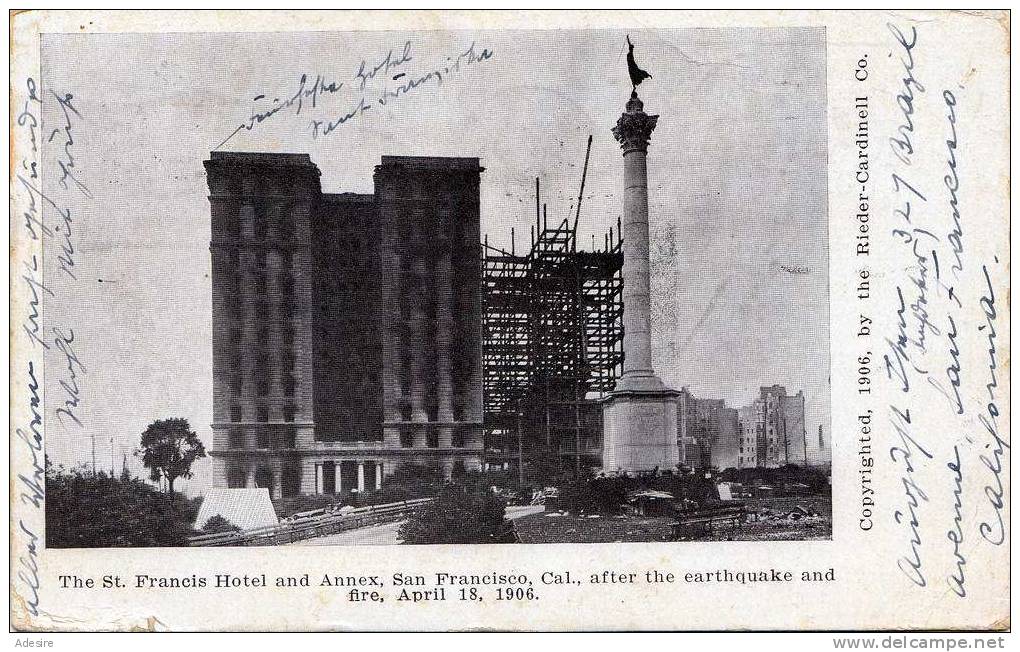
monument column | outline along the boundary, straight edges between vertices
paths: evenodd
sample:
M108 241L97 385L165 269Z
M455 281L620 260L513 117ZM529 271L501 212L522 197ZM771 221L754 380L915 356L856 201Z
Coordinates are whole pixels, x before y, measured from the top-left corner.
M624 358L623 373L604 405L603 469L607 472L639 472L655 470L673 470L679 462L676 422L678 392L668 389L657 376L652 366L651 345L648 197L646 158L648 144L659 117L644 114L642 102L633 91L631 97L612 132L623 150L624 166L623 247L623 286Z

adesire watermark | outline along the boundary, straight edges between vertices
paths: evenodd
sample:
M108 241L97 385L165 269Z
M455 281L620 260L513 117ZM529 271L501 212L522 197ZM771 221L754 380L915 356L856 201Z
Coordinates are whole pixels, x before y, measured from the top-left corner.
M942 637L899 635L890 635L882 638L874 637L842 637L833 639L833 644L836 649L940 649L944 650L963 649L1005 649L1005 637L1001 636L993 637L978 637L971 639L960 637Z

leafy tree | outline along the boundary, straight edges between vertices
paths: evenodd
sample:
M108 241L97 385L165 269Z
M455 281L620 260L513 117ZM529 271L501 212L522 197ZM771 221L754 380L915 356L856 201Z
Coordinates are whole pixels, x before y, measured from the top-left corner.
M434 500L400 526L399 536L404 544L504 543L513 541L513 523L505 519L505 502L490 491L471 491L455 485L444 488Z
M46 474L46 546L50 548L71 548L185 546L198 510L198 500L168 500L150 485L138 478L113 478L102 471L96 474L81 466L67 471L62 467L48 466Z
M174 481L179 478L188 478L192 477L191 468L195 460L206 455L204 446L185 418L170 418L157 420L150 424L141 436L141 448L135 453L141 455L143 465L150 470L150 478L154 481L159 481L161 477L166 478L170 495L174 495Z

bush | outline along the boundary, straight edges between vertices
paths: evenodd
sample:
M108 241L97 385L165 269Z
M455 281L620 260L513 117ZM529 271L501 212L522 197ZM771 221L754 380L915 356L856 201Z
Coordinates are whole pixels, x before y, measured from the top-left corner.
M140 479L124 476L116 478L101 472L94 474L81 467L68 471L60 467L48 467L46 474L46 546L52 548L126 547L184 546L188 536L193 535L192 525L197 514L197 501L186 499L178 493L173 495L162 493Z
M559 487L559 496L554 506L576 514L590 513L613 514L622 512L628 492L646 489L670 493L678 502L686 499L701 503L719 498L714 484L709 480L693 476L679 476L669 473L660 475L652 475L600 477L585 477L579 480L566 483Z
M505 503L492 492L485 490L472 490L462 486L453 485L444 488L435 500L419 510L400 527L399 536L404 544L442 544L505 543L514 541L512 522L505 520Z
M208 534L231 532L238 532L242 529L219 514L216 514L208 520L202 529L203 533Z
M815 494L827 494L830 488L827 473L819 469L794 465L787 465L776 468L750 468L738 469L732 468L722 471L719 476L719 480L741 483L747 485L755 483L763 483L780 490L788 483L799 483L807 485L809 492Z

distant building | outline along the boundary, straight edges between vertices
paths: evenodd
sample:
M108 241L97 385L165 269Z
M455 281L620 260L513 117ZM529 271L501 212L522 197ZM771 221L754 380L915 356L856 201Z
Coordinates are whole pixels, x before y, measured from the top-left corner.
M700 399L694 396L685 387L681 392L678 410L678 440L683 456L683 463L694 468L773 468L789 464L805 465L807 461L803 392L790 396L782 386L761 387L759 397L750 405L737 409L727 408L723 399Z
M822 424L819 424L818 427L816 447L814 450L809 450L808 455L809 464L813 466L824 468L829 467L831 463L831 452L830 445L826 443Z
M780 397L780 404L782 412L782 420L785 463L803 466L808 464L807 449L807 440L805 424L805 408L803 391L801 390L796 395Z
M806 435L804 419L804 398L802 390L793 396L787 395L785 387L778 385L760 388L760 397L755 401L756 415L758 422L757 457L759 466L773 468L789 464L806 465Z
M681 454L681 463L694 468L729 468L737 465L740 444L738 415L736 410L727 408L723 399L698 399L686 387L680 391L680 399L678 403L678 444Z
M266 487L274 497L378 488L400 463L425 464L448 475L480 466L482 453L482 406L479 187L481 169L477 158L384 157L375 171L375 194L323 194L318 170L307 155L215 152L205 164L210 192L212 277L214 485L224 487Z
M701 450L695 437L697 422L697 412L696 399L686 386L679 391L677 410L678 447L680 455L681 464L695 468L700 468L702 460Z
M740 468L740 450L742 433L740 427L738 412L735 408L722 407L712 413L712 427L714 439L711 449L711 466L719 469Z
M738 453L738 461L737 468L753 468L758 466L757 443L762 424L759 415L758 405L753 404L738 409L739 430L741 438L740 447Z

